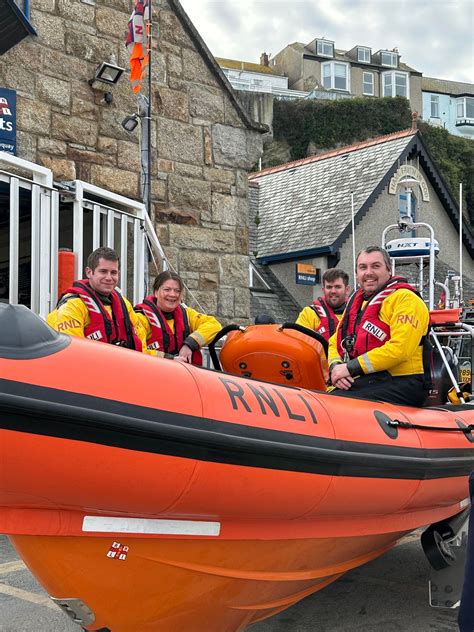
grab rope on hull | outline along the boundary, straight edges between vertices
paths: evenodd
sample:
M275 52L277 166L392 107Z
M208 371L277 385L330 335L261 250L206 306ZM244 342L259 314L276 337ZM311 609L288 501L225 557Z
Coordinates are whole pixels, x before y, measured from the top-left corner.
M396 419L394 420L387 420L386 422L388 426L399 428L409 429L430 430L448 432L461 432L465 434L470 434L474 429L474 424L471 424L464 426L459 425L457 428L448 427L426 426L427 425L414 424L410 422L401 421Z

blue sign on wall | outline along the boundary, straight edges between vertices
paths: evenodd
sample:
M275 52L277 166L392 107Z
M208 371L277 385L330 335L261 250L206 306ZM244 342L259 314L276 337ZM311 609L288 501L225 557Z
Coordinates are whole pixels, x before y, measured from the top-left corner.
M315 285L320 283L320 269L315 267L310 264L306 264L296 263L296 284Z
M0 87L0 151L10 153L16 156L16 91Z

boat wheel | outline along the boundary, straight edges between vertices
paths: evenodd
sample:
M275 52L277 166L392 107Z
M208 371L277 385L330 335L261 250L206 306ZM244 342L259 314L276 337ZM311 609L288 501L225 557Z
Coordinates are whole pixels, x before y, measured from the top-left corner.
M421 543L425 554L430 564L434 570L441 570L450 566L455 562L456 557L451 546L436 529L427 529L421 536Z

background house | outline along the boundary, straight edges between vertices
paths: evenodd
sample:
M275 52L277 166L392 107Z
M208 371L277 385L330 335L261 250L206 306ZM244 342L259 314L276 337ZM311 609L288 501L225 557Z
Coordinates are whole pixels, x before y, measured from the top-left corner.
M384 228L409 212L416 221L428 223L433 226L440 248L439 280L444 281L448 270L459 271L458 236L459 210L429 156L419 132L409 129L267 169L250 175L251 191L251 211L258 224L254 255L259 265L267 267L301 306L309 304L321 291L320 280L311 285L296 282L296 268L301 262L315 267L320 276L330 267L343 267L353 279L351 215L351 193L354 197L356 252L370 244L380 244ZM467 295L474 296L474 237L464 222L463 233L463 263ZM409 172L416 183L404 184L402 175ZM392 238L403 237L397 230ZM257 184L258 194L253 190Z
M444 127L449 133L474 140L474 84L451 81L427 77L422 77L423 119L433 125Z
M306 97L308 93L288 89L288 77L278 74L274 68L269 64L269 58L266 53L262 53L259 63L255 63L231 59L215 58L218 64L234 89L239 100L252 120L268 125L272 133L273 113L273 102L274 98L289 100Z
M348 51L337 50L333 41L321 38L317 38L306 45L296 42L287 46L273 57L270 63L278 73L287 75L290 89L304 91L311 91L315 89L322 89L337 93L356 96L365 96L386 97L403 96L409 100L413 111L421 112L422 103L421 94L421 73L401 62L399 53L397 49L373 52L371 47L359 45Z

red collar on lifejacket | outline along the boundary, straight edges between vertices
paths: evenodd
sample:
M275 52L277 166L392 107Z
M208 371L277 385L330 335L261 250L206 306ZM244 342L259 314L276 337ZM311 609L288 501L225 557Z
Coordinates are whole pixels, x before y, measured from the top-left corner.
M320 321L320 325L316 331L320 334L327 340L333 335L336 330L338 322L336 314L337 312L326 302L324 298L320 297L313 301L312 308L318 316Z
M372 349L382 346L390 339L390 325L380 320L379 315L383 301L394 292L400 289L408 289L416 293L415 289L401 276L390 277L386 284L379 289L377 293L368 299L364 298L364 291L360 289L353 293L350 298L338 330L337 343L338 353L342 358L346 352L350 358L355 358ZM367 301L363 308L363 302Z
M111 303L111 316L107 311L100 296L90 285L89 280L85 279L74 282L72 287L66 290L63 296L70 295L79 296L88 310L90 322L84 329L84 335L94 340L126 347L142 352L142 344L135 332L131 322L127 307L120 293L114 289L109 296Z

